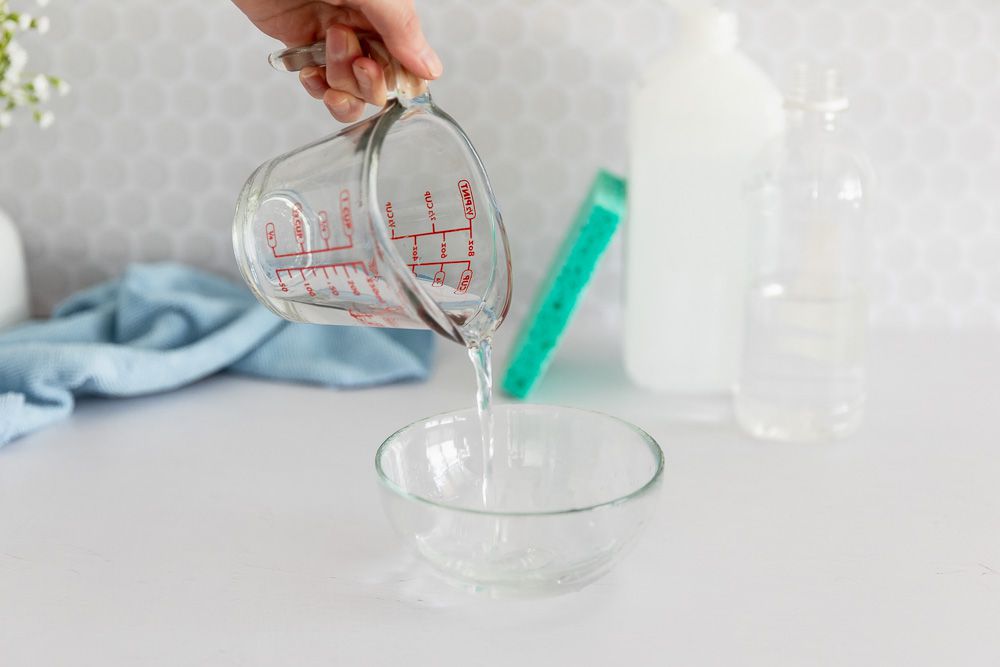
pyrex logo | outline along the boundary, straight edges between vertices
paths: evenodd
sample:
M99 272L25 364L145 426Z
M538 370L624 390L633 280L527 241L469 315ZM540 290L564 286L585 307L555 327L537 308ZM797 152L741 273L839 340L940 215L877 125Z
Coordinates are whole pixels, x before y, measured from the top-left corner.
M470 182L466 179L462 179L457 183L464 210L464 216L470 223L476 218L476 208Z

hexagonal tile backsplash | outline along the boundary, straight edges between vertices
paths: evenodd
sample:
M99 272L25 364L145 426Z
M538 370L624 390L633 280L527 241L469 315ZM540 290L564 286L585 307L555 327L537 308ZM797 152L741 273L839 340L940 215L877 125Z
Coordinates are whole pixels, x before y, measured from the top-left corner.
M54 0L47 10L53 20L50 35L26 41L34 67L63 75L74 85L74 94L56 103L57 123L45 132L24 123L0 134L0 203L23 229L37 313L43 313L71 291L117 274L128 262L172 258L236 277L228 232L235 198L250 170L266 158L336 129L337 125L299 90L295 77L271 71L264 58L276 44L256 32L234 6L224 0ZM990 0L733 0L727 4L740 14L743 47L780 83L795 60L806 57L842 67L854 102L848 121L872 156L882 184L872 219L872 313L877 326L996 328L1000 322L1000 3ZM674 21L659 0L417 0L425 29L445 60L446 76L432 87L439 104L457 118L477 144L493 178L512 240L517 290L513 316L520 317L592 175L598 167L624 170L626 95L634 71L671 44ZM600 269L579 316L588 327L616 329L622 264L617 243Z

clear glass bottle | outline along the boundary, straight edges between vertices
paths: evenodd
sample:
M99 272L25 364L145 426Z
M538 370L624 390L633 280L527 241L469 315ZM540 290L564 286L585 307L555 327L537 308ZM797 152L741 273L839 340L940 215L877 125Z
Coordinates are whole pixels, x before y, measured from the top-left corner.
M867 319L865 227L865 204L873 178L867 158L846 141L840 126L841 113L849 106L836 70L799 66L794 87L786 100L786 133L763 153L746 186L751 218L751 259L746 307L744 349L735 398L736 417L744 430L759 438L798 442L826 440L851 434L861 424L865 400L865 338Z

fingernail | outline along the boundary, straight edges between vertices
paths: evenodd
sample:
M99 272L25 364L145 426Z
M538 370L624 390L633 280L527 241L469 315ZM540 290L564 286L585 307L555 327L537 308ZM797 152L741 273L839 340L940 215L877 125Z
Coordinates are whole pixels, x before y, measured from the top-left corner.
M350 100L346 99L342 99L342 100L330 106L332 112L337 115L347 115L352 108L352 104Z
M333 29L328 32L327 38L328 42L328 51L337 54L342 54L346 52L348 47L348 35L346 29Z
M371 79L366 69L356 62L352 66L352 70L360 88L363 94L367 94L371 88Z
M314 70L303 74L302 80L303 84L310 93L316 95L320 94L325 89L325 77L318 71Z
M432 49L428 48L421 55L421 60L433 78L440 76L443 71L443 65L439 57Z

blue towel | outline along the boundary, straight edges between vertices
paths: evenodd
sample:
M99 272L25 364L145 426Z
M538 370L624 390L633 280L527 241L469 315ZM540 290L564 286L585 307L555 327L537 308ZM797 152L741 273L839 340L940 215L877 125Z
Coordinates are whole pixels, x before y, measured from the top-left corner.
M222 370L275 379L303 381L344 388L427 378L432 356L434 335L428 331L386 330L363 327L292 324L277 317L256 301L246 288L181 265L167 263L131 266L121 280L98 285L75 295L57 307L51 320L31 322L0 333L0 445L70 415L76 396L133 396L175 389Z

